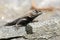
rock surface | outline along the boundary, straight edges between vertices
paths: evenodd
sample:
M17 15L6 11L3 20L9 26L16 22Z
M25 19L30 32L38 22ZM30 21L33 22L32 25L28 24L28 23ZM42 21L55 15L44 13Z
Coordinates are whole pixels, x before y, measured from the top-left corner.
M45 20L46 21L42 20L44 21L33 22L35 23L29 23L28 26L31 26L33 29L34 34L26 34L25 28L23 27L22 27L17 30L16 29L14 26L1 26L0 29L0 40L2 38L6 38L20 36L24 36L28 39L21 38L13 39L11 40L60 40L60 18L59 20L60 16L60 15L56 13L53 15L52 14L50 18Z
M5 23L10 22L23 15L22 14L23 14L30 10L31 4L29 3L30 1L29 0L27 1L27 0L25 0L25 1L24 0L22 1L22 0L19 1L19 0L18 0L18 3L17 3L17 0L13 0L13 1L12 0L0 0L0 40L2 40L4 38L7 39L12 37L22 36L21 38L15 38L10 40L60 40L60 10L58 11L56 10L54 12L43 12L44 13L35 19L35 20L38 20L38 22L34 22L34 23L29 23L28 26L31 26L33 29L34 34L26 34L25 27L22 27L20 28L17 31L16 28L14 26L3 26ZM38 4L42 7L49 6L50 5L50 6L53 5L54 7L59 7L60 6L60 0L55 0L55 1L54 0L52 1L52 0L50 0L50 1L46 0L45 2L44 0L42 1L42 0L37 1ZM21 3L20 5L19 3ZM39 1L41 1L39 2ZM42 2L40 3L40 2ZM48 2L50 2L48 3ZM59 4L57 5L57 4ZM16 17L16 16L18 16ZM21 2L20 2L21 1ZM24 2L23 1L24 1ZM57 1L57 2L56 1ZM51 3L52 2L52 3ZM17 3L17 4L16 4ZM15 4L15 5L14 4ZM18 5L17 5L18 4ZM21 4L22 4L22 5ZM25 36L25 37L24 37Z

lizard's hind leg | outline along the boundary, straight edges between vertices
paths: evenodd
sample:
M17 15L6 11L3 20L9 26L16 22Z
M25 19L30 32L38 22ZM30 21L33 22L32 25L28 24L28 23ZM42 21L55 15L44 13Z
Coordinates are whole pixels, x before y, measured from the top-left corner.
M15 30L17 30L21 27L23 26L18 23L20 23L20 19L19 19L14 26L15 28Z

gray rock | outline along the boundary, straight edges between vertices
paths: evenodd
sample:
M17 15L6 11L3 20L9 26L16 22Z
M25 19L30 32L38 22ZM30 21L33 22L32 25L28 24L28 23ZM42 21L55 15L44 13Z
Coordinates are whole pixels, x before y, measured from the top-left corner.
M17 29L16 31L16 27L12 26L1 26L0 29L0 38L6 38L18 36L24 36L29 39L20 38L14 39L11 40L52 40L50 39L55 40L56 37L56 40L59 40L60 38L59 39L60 33L60 21L59 16L54 15L54 16L51 17L51 18L44 21L44 20L40 22L40 21L32 23L29 23L28 26L31 26L33 29L33 34L26 34L25 29L25 27L19 27L18 31ZM57 35L58 35L58 36L57 37Z
M0 27L0 38L7 38L11 37L20 36L24 35L26 32L25 33L25 28L24 27L20 28L19 28L17 31L15 27L11 26L3 26L5 27Z

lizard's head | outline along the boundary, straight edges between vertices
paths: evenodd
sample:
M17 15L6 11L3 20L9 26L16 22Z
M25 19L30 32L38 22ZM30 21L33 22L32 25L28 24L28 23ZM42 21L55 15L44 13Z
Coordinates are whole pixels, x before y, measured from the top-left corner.
M43 13L39 10L31 10L31 12L30 10L26 16L32 17L36 17L42 14Z
M31 15L33 16L37 16L42 14L42 12L38 10L33 10Z

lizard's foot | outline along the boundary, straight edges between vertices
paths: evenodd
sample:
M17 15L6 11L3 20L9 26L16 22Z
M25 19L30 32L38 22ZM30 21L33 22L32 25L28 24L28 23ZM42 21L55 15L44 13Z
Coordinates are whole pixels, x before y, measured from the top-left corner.
M32 23L37 22L39 21L37 20L33 20Z
M16 25L18 24L14 25L15 29L16 30L17 30L22 26L20 25Z

